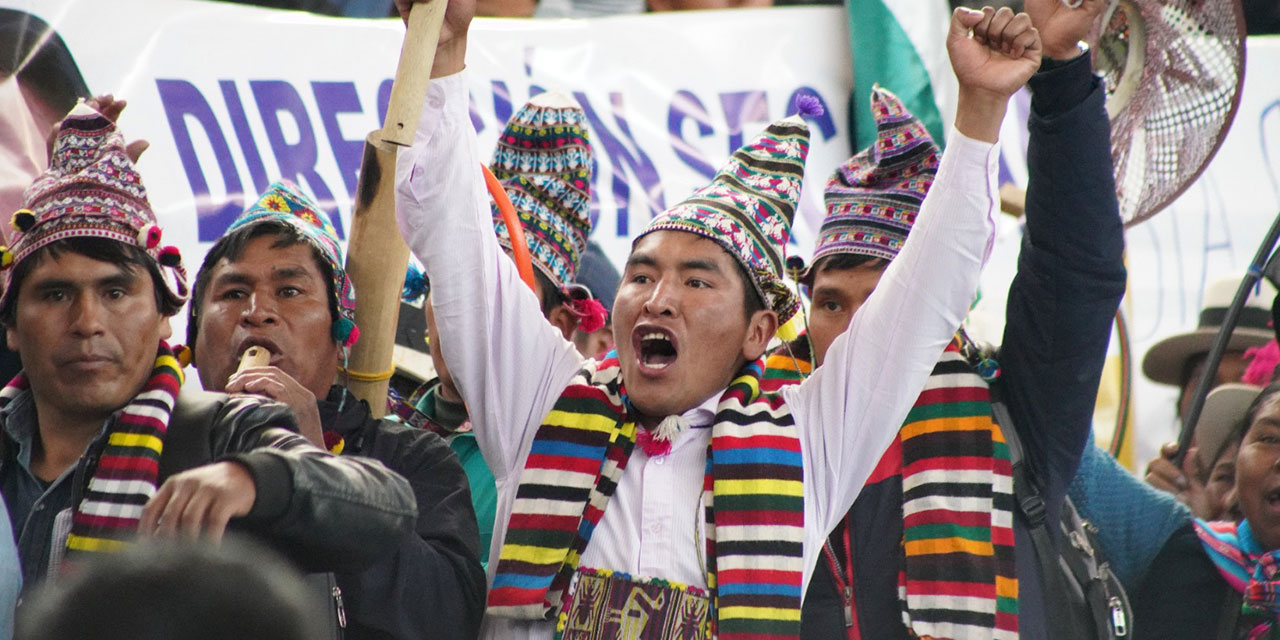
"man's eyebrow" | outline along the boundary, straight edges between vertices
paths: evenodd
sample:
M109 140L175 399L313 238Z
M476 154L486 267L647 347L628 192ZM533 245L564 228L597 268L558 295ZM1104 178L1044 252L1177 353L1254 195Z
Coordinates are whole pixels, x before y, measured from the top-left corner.
M310 275L305 268L297 266L286 266L273 268L271 276L273 280L285 280L302 279L306 278Z
M823 285L813 289L811 297L816 297L824 295L829 296L842 294L842 290L838 287L827 285Z
M723 274L721 267L715 261L704 259L690 259L680 263L681 270L694 270L705 271L717 274Z
M657 260L648 254L637 254L633 253L627 260L626 267L639 266L657 267Z
M95 280L95 285L99 287L107 287L112 286L125 287L136 283L139 279L139 275L126 271L122 271L118 273Z
M129 271L122 270L117 273L93 280L91 286L98 288L105 287L127 287L137 282L139 276ZM47 291L59 289L72 289L84 286L82 281L68 278L51 277L38 280L32 283L33 288L42 291Z
M213 284L222 285L222 286L235 284L246 285L251 285L254 281L249 275L242 272L234 271L227 271L220 274L213 279Z

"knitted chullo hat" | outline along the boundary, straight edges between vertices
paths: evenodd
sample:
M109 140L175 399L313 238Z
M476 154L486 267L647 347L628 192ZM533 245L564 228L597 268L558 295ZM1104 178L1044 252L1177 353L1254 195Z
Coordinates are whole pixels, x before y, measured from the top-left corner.
M812 263L828 255L840 253L863 255L891 260L899 253L937 171L940 151L921 122L909 113L896 95L878 86L872 89L871 106L877 129L877 138L874 144L858 153L836 170L826 186L825 199L827 214L822 224Z
M168 296L180 307L189 294L179 251L173 246L160 246L162 233L150 205L140 175L126 153L125 142L113 122L84 103L76 106L62 123L56 137L49 167L24 193L25 207L14 213L11 222L15 231L11 247L0 247L0 268L4 269L4 294L0 302L0 309L7 309L17 295L10 284L16 266L50 243L73 238L101 238L136 246L154 261Z
M359 331L355 323L355 290L346 272L342 251L334 228L328 216L314 200L291 182L282 180L271 184L255 203L244 211L228 228L227 233L255 224L270 221L284 223L297 229L318 252L329 266L332 274L333 301L337 318L334 322L331 331L333 338L345 347L355 343L359 336Z
M520 220L533 264L560 290L573 281L591 229L590 206L591 153L585 116L581 108L569 97L558 93L543 93L531 100L515 114L499 137L490 169L502 184ZM511 249L510 233L495 204L493 210L494 227L501 245Z
M769 125L760 135L734 152L710 183L679 204L653 219L635 241L654 231L672 230L689 232L715 241L735 257L748 273L757 292L766 305L779 315L779 325L785 325L798 311L798 298L783 282L784 264L783 254L800 194L805 162L809 147L809 130L801 115L793 115ZM817 100L807 96L798 103L802 115L820 115L821 107Z

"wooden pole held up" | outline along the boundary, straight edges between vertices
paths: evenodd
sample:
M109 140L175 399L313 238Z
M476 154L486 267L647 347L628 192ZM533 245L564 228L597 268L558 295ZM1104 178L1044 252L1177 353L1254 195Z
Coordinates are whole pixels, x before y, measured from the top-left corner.
M367 401L374 417L379 418L385 414L389 380L394 370L392 356L399 309L399 299L408 262L409 251L402 238L395 217L395 169L398 149L412 145L429 79L446 6L446 0L435 0L412 8L383 128L370 133L366 139L349 241L346 267L357 293L356 321L361 333L349 356L347 374L347 387L358 398Z

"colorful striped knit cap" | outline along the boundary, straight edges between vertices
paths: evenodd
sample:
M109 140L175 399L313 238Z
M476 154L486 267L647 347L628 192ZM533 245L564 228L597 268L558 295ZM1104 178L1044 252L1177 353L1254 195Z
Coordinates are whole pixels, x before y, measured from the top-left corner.
M503 185L521 222L533 264L559 289L573 282L591 229L590 208L591 153L585 114L570 97L557 93L543 93L533 98L513 116L500 136L490 169ZM507 227L495 203L492 208L495 231L500 244L510 250L511 240Z
M874 144L858 153L836 170L826 186L825 199L827 215L822 224L812 263L825 256L840 253L862 255L891 260L899 253L937 171L940 151L921 122L908 111L896 95L876 85L872 90L871 107L877 127L877 138Z
M326 261L332 273L332 287L337 316L331 330L334 339L345 347L355 343L360 334L355 322L355 289L346 271L342 251L336 233L327 213L308 195L291 182L283 179L270 185L265 192L228 227L227 233L261 222L274 221L286 224L298 230Z
M140 176L126 152L125 142L113 122L82 102L62 122L55 141L49 167L24 193L25 207L13 214L11 222L15 231L11 248L0 247L0 269L4 269L4 297L0 301L0 309L8 308L16 294L10 285L14 267L50 243L73 238L101 238L137 246L155 262L169 296L179 305L188 297L186 276L177 247L160 245L161 233Z
M801 115L820 115L821 109L816 100L801 100L798 104L801 113L773 123L756 138L734 152L712 181L683 202L655 217L635 241L654 231L673 230L693 233L717 242L739 261L751 276L757 292L766 305L778 314L780 326L792 318L798 310L798 298L783 282L784 266L783 254L799 197L809 145L809 130Z

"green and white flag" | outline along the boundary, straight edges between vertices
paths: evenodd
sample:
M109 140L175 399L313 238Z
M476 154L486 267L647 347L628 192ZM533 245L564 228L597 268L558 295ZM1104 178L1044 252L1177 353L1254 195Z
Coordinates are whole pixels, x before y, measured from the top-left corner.
M946 51L946 37L949 29L951 10L947 0L846 0L850 25L854 75L854 96L851 113L855 136L855 149L864 148L874 142L876 129L869 107L871 88L877 84L895 93L915 116L923 122L939 146L943 145L954 117L957 85Z

